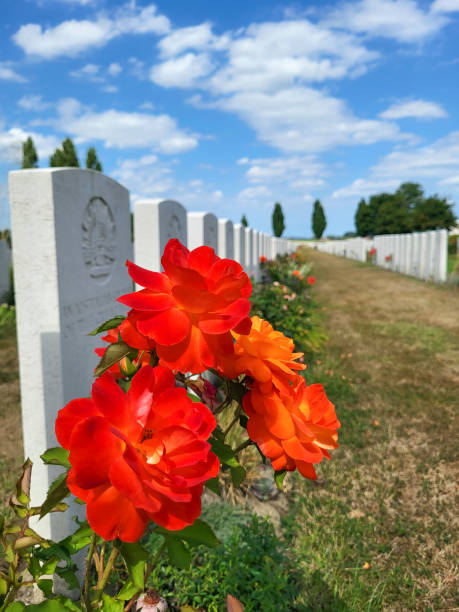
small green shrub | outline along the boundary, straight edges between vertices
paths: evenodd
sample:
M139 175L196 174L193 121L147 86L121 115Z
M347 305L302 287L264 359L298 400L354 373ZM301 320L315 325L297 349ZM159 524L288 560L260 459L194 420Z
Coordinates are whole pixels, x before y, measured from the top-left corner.
M310 276L311 265L300 251L294 254L277 256L276 260L270 260L261 264L262 274L262 282L254 284L251 299L252 308L251 313L269 321L274 328L294 340L296 350L303 352L306 360L310 360L312 356L323 344L325 336L321 330L318 306L311 296Z
M5 303L0 305L0 337L5 337L3 336L9 335L15 331L16 323L16 317L15 310L14 306L10 306Z
M273 526L268 520L253 516L248 519L248 523L236 524L233 528L232 534L213 550L200 546L192 550L192 563L189 570L179 570L167 563L160 563L150 579L150 584L165 597L172 611L178 611L180 606L189 605L196 609L203 609L207 612L220 612L225 609L225 598L229 592L240 600L246 612L258 611L269 612L277 612L281 610L294 611L294 601L297 594L297 581L287 553L286 544L276 536ZM145 545L153 555L160 542L151 535ZM227 511L224 505L218 505L214 512L220 507L224 519L234 521L235 514ZM242 519L239 513L236 520Z

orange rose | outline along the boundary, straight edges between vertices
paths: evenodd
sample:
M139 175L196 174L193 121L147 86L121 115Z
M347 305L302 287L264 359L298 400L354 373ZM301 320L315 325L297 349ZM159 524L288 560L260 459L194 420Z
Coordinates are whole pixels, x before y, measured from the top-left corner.
M205 481L216 476L219 469L219 461L211 451L207 440L216 425L215 418L204 404L191 401L185 389L176 387L173 373L166 368L145 366L134 376L127 394L122 391L110 373L106 372L93 383L91 398L76 398L59 411L55 426L58 441L69 453L70 470L67 479L70 491L86 503L88 521L94 531L108 541L117 538L127 542L135 542L140 538L149 519L169 530L179 530L193 523L201 512L201 497Z
M248 417L247 430L248 435L259 447L262 453L271 460L274 470L279 471L283 470L292 471L296 468L305 477L313 479L317 477L313 464L317 464L324 458L330 458L329 450L337 447L337 429L341 426L335 415L334 405L329 401L321 384L306 385L304 379L297 375L296 386L286 395L274 389L268 394L262 393L258 384L243 397L243 407Z
M240 264L232 260L219 258L211 247L203 246L190 251L174 238L167 243L161 262L164 268L164 273L149 271L127 261L128 271L132 279L145 289L117 298L120 302L132 308L130 315L131 329L121 329L122 338L129 344L129 338L135 331L153 341L161 365L184 372L200 373L207 369L216 367L218 357L221 353L232 354L232 344L231 329L241 333L248 333L250 326L249 312L250 308L249 298L252 290L250 281Z
M249 335L242 335L232 332L236 341L234 347L234 356L228 361L224 372L230 379L243 373L250 375L259 385L262 392L269 392L274 387L285 392L289 392L291 385L297 375L295 370L304 370L305 366L294 361L303 355L303 353L294 353L294 344L292 340L280 332L274 330L269 322L257 316L251 317L252 325Z

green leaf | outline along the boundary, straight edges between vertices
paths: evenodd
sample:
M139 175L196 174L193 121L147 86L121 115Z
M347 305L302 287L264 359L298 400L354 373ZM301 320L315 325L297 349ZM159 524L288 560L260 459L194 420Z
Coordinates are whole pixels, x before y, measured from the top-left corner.
M144 590L144 576L146 567L147 553L139 543L128 543L124 542L119 549L124 560L132 582L140 589Z
M217 456L221 462L231 467L237 467L240 465L234 452L232 448L228 445L221 441L216 439L214 436L209 439L209 443L211 444L212 450Z
M106 321L91 332L88 335L92 336L97 335L103 332L108 331L117 327L125 320L125 316L121 315L118 315Z
M139 590L138 588L131 580L127 580L122 588L118 594L116 595L117 599L120 599L126 601L131 599Z
M8 589L8 584L6 580L0 577L0 595L4 595L7 593Z
M215 477L210 479L205 482L205 486L210 490L216 494L220 496L221 496L221 493L219 485L218 477Z
M40 519L54 509L54 507L70 494L66 481L67 473L63 472L51 485L47 497L44 503L42 504L40 512Z
M61 447L53 447L46 451L40 456L44 463L49 464L58 465L62 466L66 468L70 468L70 464L68 460L69 451Z
M30 500L30 483L32 466L32 462L28 458L22 466L22 473L19 479L16 484L16 500L12 500L14 505L27 505Z
M281 470L283 471L274 472L274 478L276 485L279 490L283 490L283 482L285 478L287 472L285 470Z
M64 547L71 556L89 544L94 534L92 529L86 520L74 533L59 542L59 545Z
M11 604L6 608L6 612L23 612L24 609L25 611L25 605L19 602L15 602Z
M102 608L103 612L122 612L124 609L124 604L122 601L118 601L108 595L104 593L102 596Z
M243 467L239 465L239 466L230 468L233 485L238 488L246 478L246 471Z
M56 567L56 573L62 578L63 578L71 589L79 589L80 585L79 581L76 575L71 569L66 568Z
M28 569L31 574L32 574L33 578L37 578L42 575L41 567L39 561L36 557L32 557L29 564Z
M116 364L124 357L132 353L138 352L134 350L122 341L120 341L116 343L109 344L102 357L101 360L95 370L95 376L97 377L103 374L107 370L111 367Z
M13 563L14 559L14 553L11 544L8 544L4 550L4 556L7 562L9 563Z
M43 564L42 569L42 574L45 575L51 575L55 572L57 564L59 561L59 559L54 557L48 560Z
M242 428L247 429L248 419L248 418L245 414L241 414L240 419L239 417L239 422Z
M182 540L172 537L167 537L166 540L168 553L171 563L180 569L189 569L191 562L191 554L190 552Z
M53 580L51 579L42 579L37 581L38 586L46 597L50 597L52 595L53 589Z
M192 525L188 526L181 530L177 531L169 531L159 526L155 528L156 532L164 535L166 539L173 538L184 540L193 544L203 544L214 548L219 542L212 529L207 523L200 519L196 519Z

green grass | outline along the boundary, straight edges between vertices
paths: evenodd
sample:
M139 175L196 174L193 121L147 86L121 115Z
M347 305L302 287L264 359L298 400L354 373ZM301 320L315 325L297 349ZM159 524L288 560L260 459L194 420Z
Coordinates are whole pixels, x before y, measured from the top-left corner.
M453 254L448 254L447 272L449 276L450 275L455 267L459 262L459 254L451 255Z
M303 583L296 605L304 611L423 611L453 610L459 607L455 537L455 471L457 464L457 383L459 356L459 343L454 291L418 283L415 290L410 279L360 264L311 253L318 282L316 296L326 306L325 329L330 339L325 349L305 371L307 383L322 382L335 407L342 426L339 432L340 449L332 453L332 460L317 467L318 479L315 483L295 477L296 499L286 520L286 528Z

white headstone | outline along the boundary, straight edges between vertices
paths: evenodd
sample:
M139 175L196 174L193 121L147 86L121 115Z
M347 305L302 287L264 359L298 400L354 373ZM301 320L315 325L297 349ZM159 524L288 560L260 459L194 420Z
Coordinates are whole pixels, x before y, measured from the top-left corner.
M246 272L245 255L245 227L241 224L238 223L233 225L234 237L234 247L235 259L239 262Z
M253 252L253 232L252 228L245 227L245 265L246 273L250 276L254 275Z
M223 258L234 259L234 235L233 224L231 220L227 219L218 219L218 255Z
M218 253L218 222L216 216L211 213L201 212L189 212L187 216L187 221L188 229L187 233L188 237L188 248L191 250L203 245L212 247Z
M98 361L93 349L102 344L100 338L88 337L87 333L106 320L127 310L115 298L133 290L124 261L131 258L129 195L126 189L100 172L82 169L51 168L11 172L9 178L12 230L23 431L25 453L33 462L31 497L33 505L42 503L49 486L59 470L43 464L39 457L48 447L56 446L54 423L58 410L72 399L90 395L94 369ZM42 519L36 527L43 536L59 540L76 527L71 518L77 511L53 513Z
M178 202L171 200L147 200L136 202L134 206L134 258L136 264L154 271L161 271L161 258L165 247L170 238L177 238L185 246L187 246L187 214L185 208Z
M448 232L445 228L441 230L437 230L438 238L439 242L438 247L438 257L437 276L437 280L444 283L447 279L448 248Z

